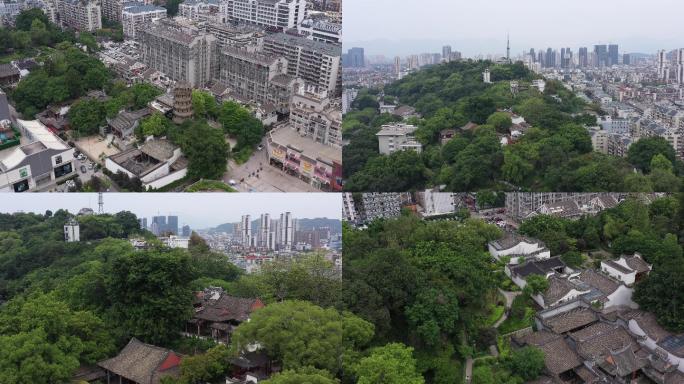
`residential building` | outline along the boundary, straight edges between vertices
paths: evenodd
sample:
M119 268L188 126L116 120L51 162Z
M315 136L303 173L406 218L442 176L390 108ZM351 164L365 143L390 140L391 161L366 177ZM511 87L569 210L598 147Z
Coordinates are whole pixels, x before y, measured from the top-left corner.
M173 80L186 82L194 88L206 86L215 76L218 60L216 46L216 37L191 26L187 26L168 19L161 19L148 24L146 28L139 30L136 34L140 43L140 50L143 63L153 69L161 72Z
M16 120L25 144L6 149L0 151L0 192L22 192L32 190L41 190L50 186L57 182L67 179L75 174L74 159L74 149L55 134L51 132L39 121Z
M172 248L176 248L189 249L189 243L190 239L187 237L183 237L175 235L169 235L168 237L164 237L160 238L163 245Z
M80 227L78 222L73 218L69 218L64 226L64 234L66 242L80 242Z
M101 13L101 8L98 1L92 0L57 0L57 11L59 15L59 21L64 26L79 31L92 32L102 28Z
M356 223L359 218L360 218L356 208L356 205L354 201L354 195L349 192L342 193L343 205L343 219L348 222L352 223Z
M296 29L302 22L306 15L306 0L222 0L220 4L220 12L224 23L232 21L258 25L264 27L273 27L281 30L292 29Z
M299 28L299 31L307 35L307 38L316 41L338 44L342 44L342 25L338 23L334 23L327 20L321 20L305 19Z
M166 18L167 14L166 8L158 6L141 3L124 3L121 15L121 21L125 38L136 39L136 32L142 25L146 25L150 23L155 19Z
M288 251L292 250L293 245L294 241L294 223L291 212L286 212L281 214L278 224L277 240L278 250L283 251Z
M271 106L279 112L284 114L289 111L291 97L303 85L301 80L287 74L288 62L285 58L259 52L251 52L247 50L228 46L223 48L220 55L220 66L219 81L230 89L229 98L235 98L244 103L254 102L263 106Z
M300 92L293 95L290 110L290 123L294 129L302 135L312 138L314 141L341 149L342 145L342 136L341 129L342 117L340 100L332 100L322 93L307 92L301 88Z
M456 212L457 205L457 201L459 198L458 194L452 193L436 192L429 189L422 192L417 193L417 203L423 208L423 214L425 217L449 214L452 214Z
M277 33L264 36L263 51L268 54L287 59L287 73L291 76L300 78L306 82L326 90L332 95L339 97L341 93L341 46L312 40L302 36L296 36L284 33Z
M520 236L510 232L506 232L502 238L489 242L488 247L489 253L497 260L501 260L502 257L510 258L509 264L514 265L521 264L522 259L531 259L538 260L549 259L551 256L550 250L546 247L544 243L539 240Z
M343 65L346 68L361 68L365 67L365 61L364 48L355 47L349 49L345 55L344 53L343 60L344 60Z
M255 50L263 45L263 39L265 32L260 28L256 26L243 24L224 24L209 21L204 24L204 30L216 37L219 50L225 47L231 47Z
M192 20L205 21L215 21L217 22L221 20L221 15L219 12L219 0L186 0L178 5L178 15Z
M620 258L613 260L601 260L601 271L616 279L621 282L624 282L626 285L631 286L646 277L652 268L652 266L644 261L642 257L639 253L635 253L634 255L630 256L621 255Z
M413 138L413 133L416 131L417 127L412 125L400 123L394 123L382 126L380 131L376 135L378 139L379 151L380 154L388 155L396 151L403 150L413 150L419 153L422 151L422 144Z

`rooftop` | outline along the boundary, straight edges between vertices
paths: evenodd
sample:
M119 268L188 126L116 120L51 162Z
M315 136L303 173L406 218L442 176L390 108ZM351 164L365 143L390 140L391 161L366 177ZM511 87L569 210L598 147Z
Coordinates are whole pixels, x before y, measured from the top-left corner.
M272 130L270 134L273 142L300 152L304 155L312 159L320 159L326 162L336 162L341 163L342 159L342 154L340 149L314 141L309 137L303 137L296 131L288 126L285 126Z

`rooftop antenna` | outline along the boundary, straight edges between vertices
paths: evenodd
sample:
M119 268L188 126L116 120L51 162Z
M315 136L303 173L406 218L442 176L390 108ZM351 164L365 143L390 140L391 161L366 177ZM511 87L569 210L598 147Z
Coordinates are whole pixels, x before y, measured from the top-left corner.
M98 194L98 214L103 214L104 212L103 194L104 193L100 192Z

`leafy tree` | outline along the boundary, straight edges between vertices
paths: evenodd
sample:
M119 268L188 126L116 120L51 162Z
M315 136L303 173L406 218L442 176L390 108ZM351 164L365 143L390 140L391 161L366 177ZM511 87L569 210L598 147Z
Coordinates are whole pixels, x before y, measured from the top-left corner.
M26 31L30 31L33 25L34 21L38 21L44 25L42 26L46 26L50 23L47 16L40 8L32 8L30 9L21 11L17 16L15 20L15 28L19 30Z
M684 265L682 257L673 257L671 256L658 259L658 263L654 265L653 269L647 278L637 284L634 293L634 299L643 310L654 313L658 320L659 324L674 332L680 332L684 331L684 307L672 304L684 299Z
M231 366L230 364L231 354L230 350L224 345L218 345L208 350L206 353L184 358L181 362L179 383L196 383L213 382L224 378Z
M630 146L627 159L634 166L647 173L651 171L651 163L656 155L663 155L672 164L675 160L675 153L674 149L665 138L664 138L658 136L642 138Z
M525 289L528 294L536 294L545 292L548 287L548 280L544 276L536 274L531 275L527 276Z
M392 343L372 350L370 355L360 360L355 370L358 377L358 384L422 384L426 382L421 375L416 371L416 361L412 355L413 349L399 343Z
M442 336L446 334L450 334L455 331L459 317L459 312L458 299L454 293L446 290L440 290L434 288L427 289L417 294L414 304L406 309L406 314L412 327L413 327L424 342L430 345L436 345L440 341Z
M504 112L495 112L487 118L486 123L494 127L498 133L509 133L509 130L512 125L512 121L510 115Z
M144 119L140 124L140 128L144 136L157 136L157 137L165 135L169 122L164 116L157 112L154 112L152 115Z
M284 369L297 369L309 366L326 370L336 375L342 369L341 357L365 346L373 335L373 325L347 312L341 313L332 308L325 309L303 301L286 301L269 305L253 313L249 322L244 322L235 330L232 340L232 346L238 350L252 343L259 343L271 358L282 362Z
M168 252L150 250L129 253L116 257L108 268L105 285L111 305L111 315L116 321L124 335L136 337L153 344L162 344L172 339L182 327L185 321L191 317L192 305L192 293L189 285L194 276L189 257L184 252L176 250Z
M263 382L266 384L299 384L303 383L312 384L336 384L340 382L332 377L329 372L308 367L297 370L287 370L277 373L265 381Z
M183 138L181 142L181 147L184 153L188 158L189 162L188 169L188 176L198 179L202 178L214 180L221 178L227 169L228 149L229 149L222 132L210 126L204 122L197 122L188 126L183 135L191 135Z
M536 347L528 346L513 351L508 365L513 373L521 377L526 381L531 381L537 378L542 372L545 366L544 356L544 352Z
M569 251L562 255L561 254L561 259L569 266L573 268L575 268L581 266L583 262L583 258L580 252L576 251Z

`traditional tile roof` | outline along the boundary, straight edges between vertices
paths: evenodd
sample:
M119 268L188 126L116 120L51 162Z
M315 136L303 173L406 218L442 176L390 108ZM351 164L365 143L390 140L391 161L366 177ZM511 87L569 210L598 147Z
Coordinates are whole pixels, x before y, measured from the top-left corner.
M617 290L620 284L606 276L595 271L590 269L587 269L582 272L579 277L581 281L597 289L602 293L607 296L611 294Z
M635 255L631 256L625 256L625 260L627 264L627 265L638 273L648 272L650 269L649 265L640 257Z
M98 363L99 366L106 370L133 381L140 384L158 384L163 377L170 376L177 378L179 372L178 368L181 359L180 355L171 350L143 343L135 338L132 338L123 350L116 356Z
M635 350L639 348L637 343L625 329L619 326L605 323L596 323L584 329L570 334L571 338L576 341L577 349L578 353L586 359L597 359L603 356L607 356L611 350L617 350L629 346Z
M223 294L218 300L205 300L202 304L202 309L197 312L194 317L198 319L214 322L220 322L235 321L242 322L248 320L253 311L264 306L260 299L256 298L241 298Z
M519 343L535 346L542 350L545 356L545 364L547 369L552 373L557 375L561 373L583 365L578 355L571 349L563 337L547 331L539 331L524 336L518 339Z
M548 304L553 303L561 299L566 295L573 289L576 287L566 279L556 275L551 275L548 280L549 284L547 289L543 296L544 298L544 302Z
M637 357L630 345L624 347L616 350L611 350L602 365L612 374L619 377L624 377L630 375L647 365L647 359Z
M583 307L580 307L543 320L543 324L555 333L562 334L571 331L598 321L598 317L592 309Z

